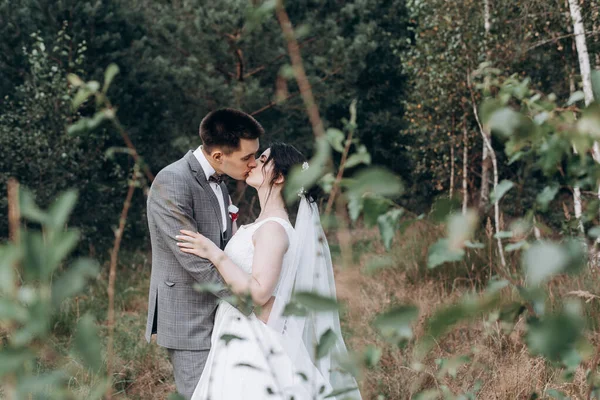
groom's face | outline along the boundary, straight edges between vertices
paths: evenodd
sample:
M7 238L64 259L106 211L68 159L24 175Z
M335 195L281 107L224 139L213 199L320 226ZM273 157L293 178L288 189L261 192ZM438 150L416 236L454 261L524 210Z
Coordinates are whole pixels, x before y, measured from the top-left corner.
M245 180L251 170L256 167L255 156L259 148L259 139L241 139L239 148L235 151L228 155L222 155L221 172L237 180Z

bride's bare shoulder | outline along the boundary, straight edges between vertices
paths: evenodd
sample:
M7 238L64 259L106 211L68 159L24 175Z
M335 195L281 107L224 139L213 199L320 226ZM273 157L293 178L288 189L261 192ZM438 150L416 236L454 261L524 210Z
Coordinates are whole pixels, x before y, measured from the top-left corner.
M270 249L275 250L279 248L285 251L289 245L289 237L286 229L280 221L274 220L270 220L263 223L254 233L252 237L255 246L260 245L268 245Z

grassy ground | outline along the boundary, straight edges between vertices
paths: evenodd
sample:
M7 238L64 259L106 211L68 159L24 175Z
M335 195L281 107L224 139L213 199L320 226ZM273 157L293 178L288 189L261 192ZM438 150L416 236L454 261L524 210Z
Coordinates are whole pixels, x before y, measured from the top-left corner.
M338 271L338 296L346 302L349 311L345 323L351 333L347 338L348 344L357 351L373 345L383 348L380 364L376 368L365 371L361 389L365 399L412 399L416 393L429 389L447 388L456 395L476 390L476 399L529 399L534 391L542 398L548 398L549 389L560 390L572 399L587 399L586 371L583 366L578 369L572 382L566 382L562 377L562 371L549 365L543 359L530 355L522 339L524 319L519 319L512 330L504 331L499 323L482 318L469 325L461 325L439 340L421 366L413 365L412 346L402 349L383 342L371 325L373 316L396 304L412 303L418 306L420 314L415 333L417 338L422 336L424 319L441 306L451 304L464 294L475 292L482 286L482 277L489 266L485 264L465 263L444 267L436 273L425 271L426 245L434 242L438 232L424 223L412 228L396 241L393 252L394 266L369 275L365 271L372 254L363 254L357 267ZM597 272L591 270L576 278L558 277L551 284L551 297L548 302L551 308L555 298L563 296L575 297L571 291L587 291L597 294L600 281ZM441 359L448 360L465 354L471 362L452 371L454 376L440 373ZM595 298L583 306L590 330L595 329L600 312ZM381 254L383 250L374 233L372 251ZM471 255L467 260L485 259L485 250L479 255ZM518 267L518 257L513 257L513 269ZM509 290L502 293L509 298L513 295ZM590 339L594 341L595 334L590 334Z
M524 345L522 334L523 321L519 320L513 330L504 333L500 325L482 318L469 325L461 325L439 340L420 368L413 366L410 346L402 349L385 343L372 326L374 316L394 305L410 303L419 306L420 316L414 333L418 337L423 333L422 321L435 309L452 303L465 293L479 291L489 270L487 249L477 254L471 254L464 263L442 267L439 271L427 271L425 267L427 246L436 240L440 230L424 222L412 227L394 242L391 267L373 270L373 258L385 254L376 231L362 230L353 235L353 265L339 268L339 251L332 237L338 296L347 305L342 322L347 345L361 354L371 345L383 349L380 360L376 367L364 371L361 386L364 399L410 399L421 390L446 388L456 394L470 391L479 386L476 399L529 399L532 392L537 392L542 399L550 388L559 389L574 399L586 399L585 369L580 367L572 383L561 380L561 371L553 368L541 359L530 355ZM164 350L154 344L147 344L143 338L146 319L150 264L147 254L124 254L121 258L117 282L115 352L116 390L119 399L163 399L175 390L171 367ZM79 316L88 311L97 317L104 336L107 304L106 291L107 277L103 274L82 297L66 303L54 326L56 344L59 349L67 348L72 334L70 330ZM589 271L577 278L557 278L551 285L550 307L554 297L578 290L596 293L600 280L594 271ZM83 398L96 383L94 375L83 369L75 358L66 355L72 371L72 384ZM471 362L467 365L459 366L450 374L440 374L440 361L460 355L467 355ZM595 327L600 310L594 298L584 306L590 327ZM518 257L512 257L513 268L518 268Z

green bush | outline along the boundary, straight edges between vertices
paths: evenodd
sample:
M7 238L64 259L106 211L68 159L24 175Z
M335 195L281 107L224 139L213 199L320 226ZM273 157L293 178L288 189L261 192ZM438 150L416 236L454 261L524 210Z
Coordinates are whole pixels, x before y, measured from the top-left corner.
M89 248L104 249L112 243L112 225L116 224L121 205L116 199L122 199L125 188L126 171L105 155L109 137L105 129L98 129L86 135L74 136L67 133L66 127L78 119L80 115L71 108L71 92L66 79L67 71L78 71L85 59L85 41L77 46L73 56L68 55L69 46L64 28L58 34L53 42L47 43L37 34L31 34L32 45L22 50L28 62L28 72L23 83L16 87L13 97L6 97L0 116L0 146L2 153L0 160L0 191L6 194L6 182L11 176L32 189L38 203L42 206L48 206L55 194L72 187L77 187L81 194L80 201L75 210L71 224L82 229L83 236L80 249L85 251ZM6 218L0 219L0 234L5 237L8 228ZM0 196L0 209L7 210L7 200L5 196Z

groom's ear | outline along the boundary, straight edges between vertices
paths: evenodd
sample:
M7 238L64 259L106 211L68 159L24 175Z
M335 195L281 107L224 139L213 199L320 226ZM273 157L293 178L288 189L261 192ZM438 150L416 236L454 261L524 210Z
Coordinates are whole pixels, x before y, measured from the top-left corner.
M223 152L219 149L215 149L211 152L210 156L215 162L220 163L222 162L223 158Z

